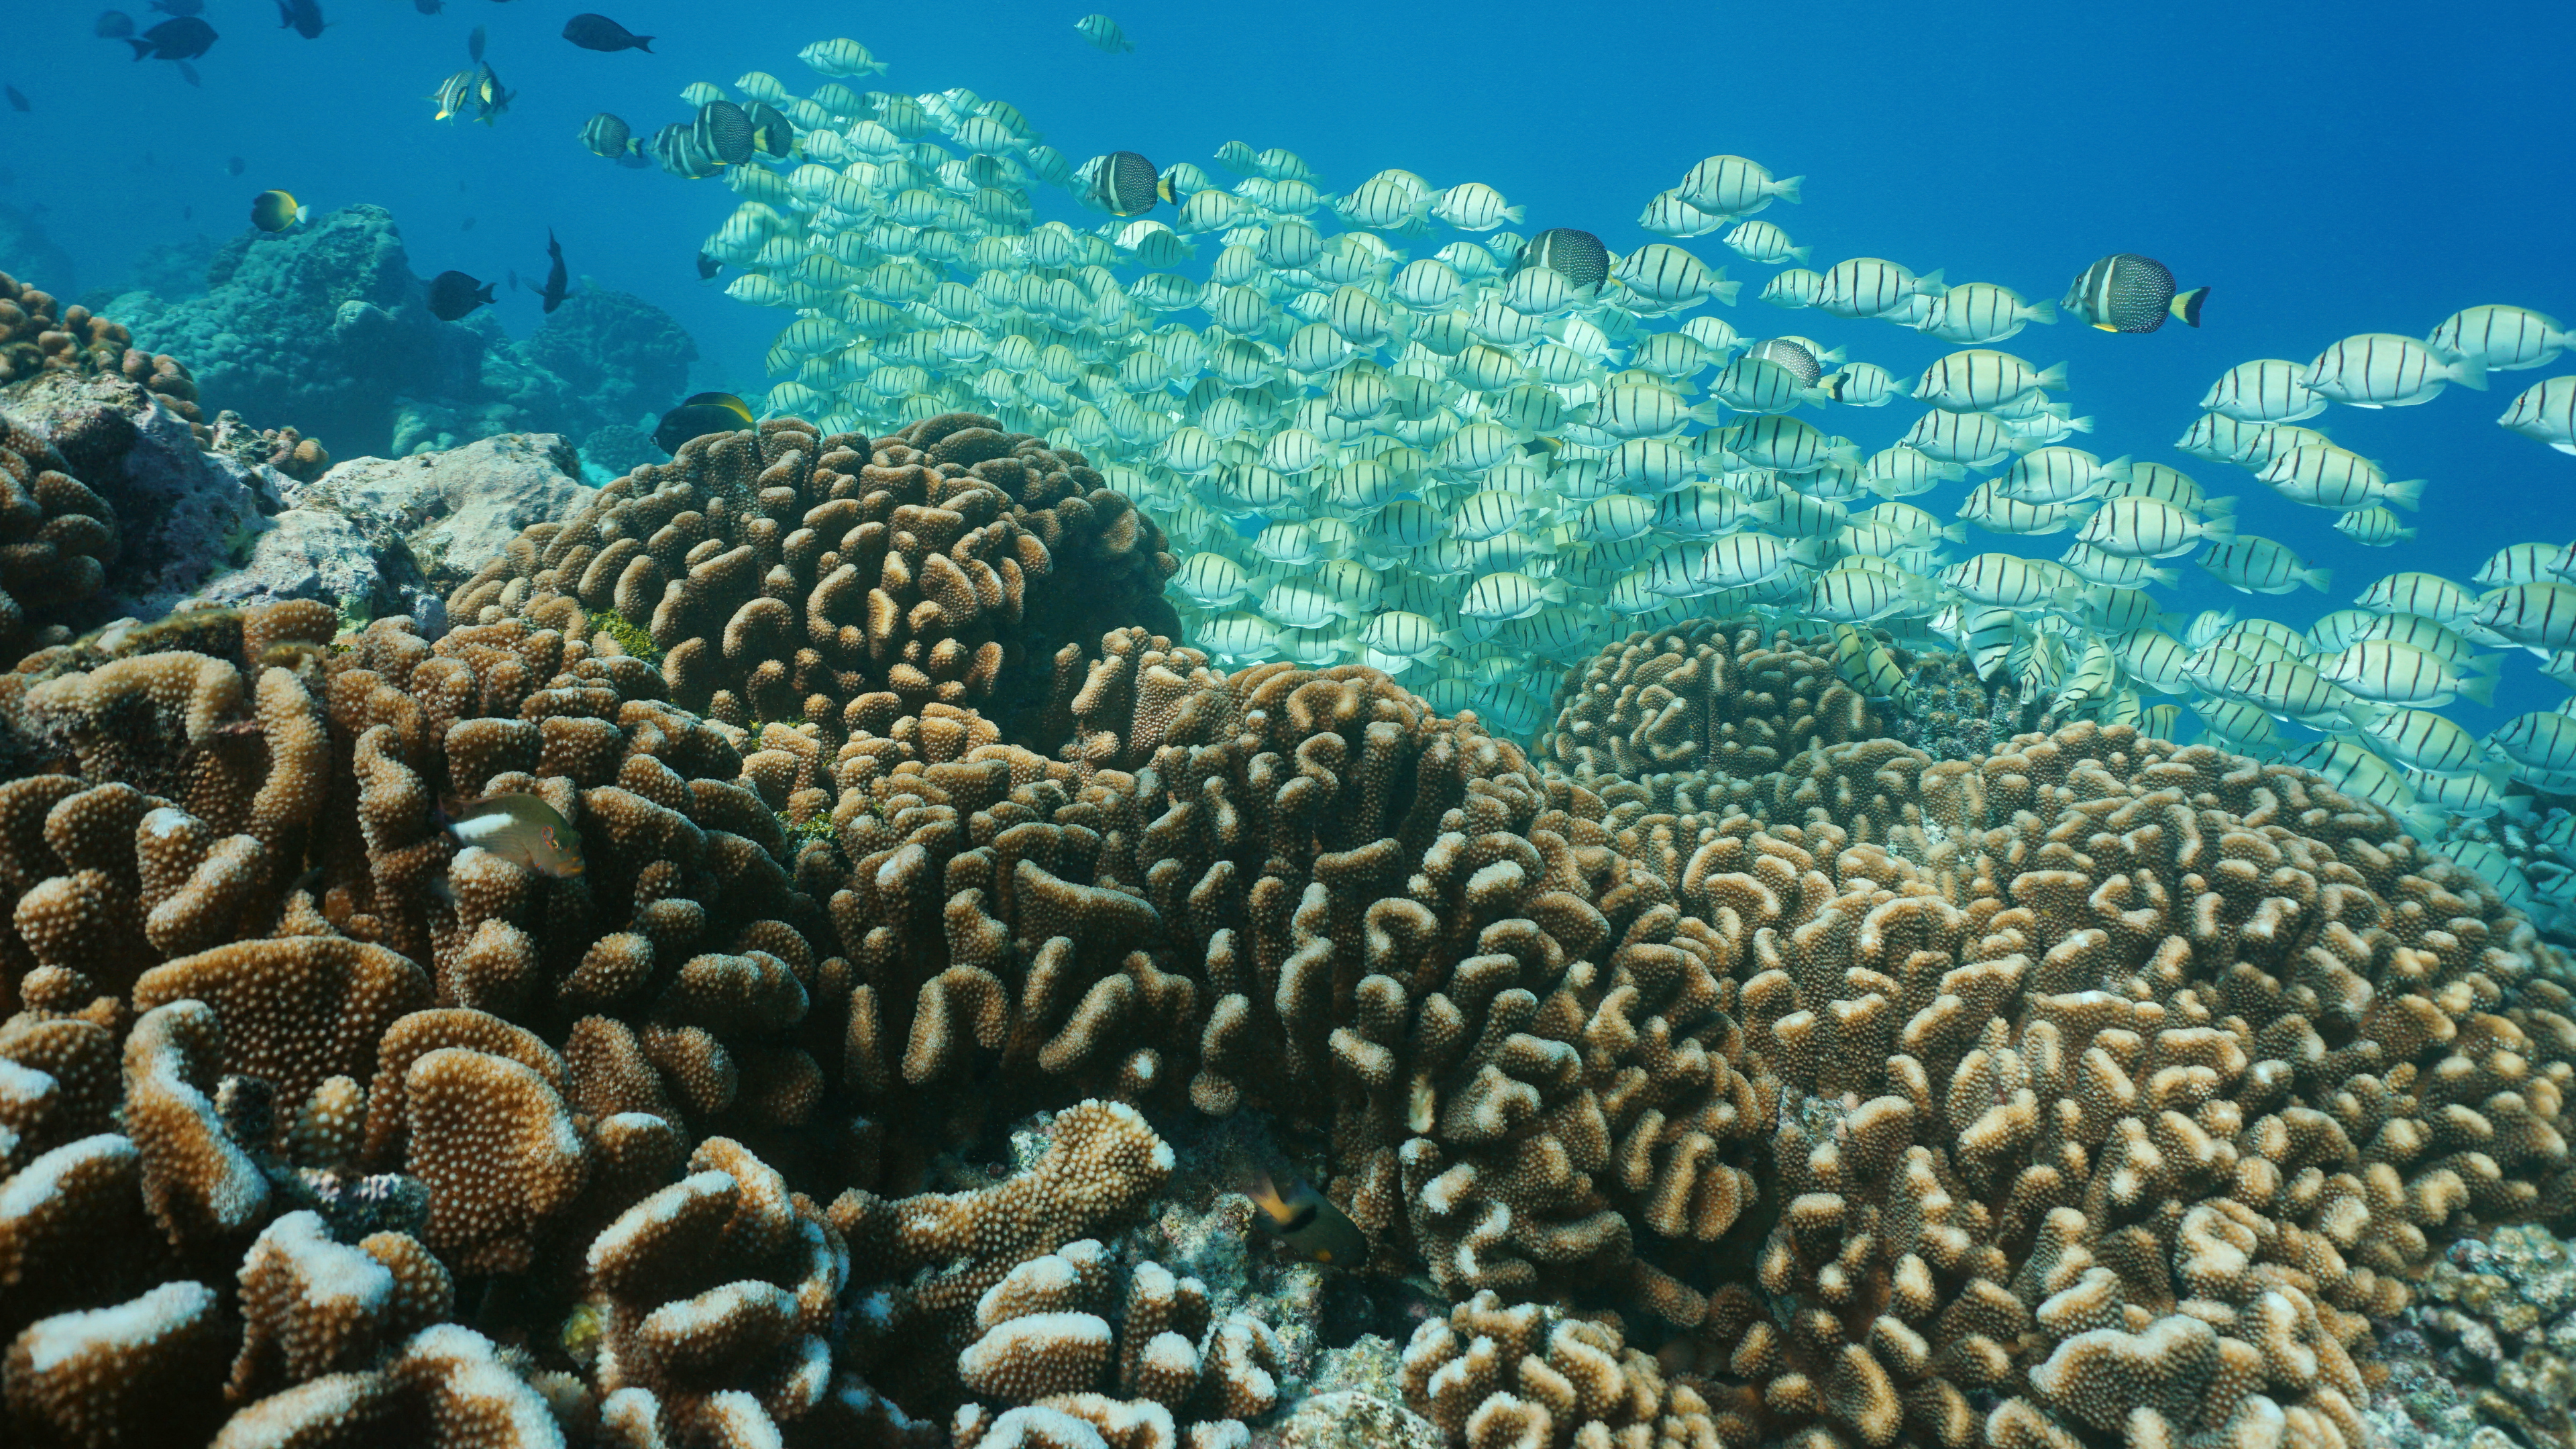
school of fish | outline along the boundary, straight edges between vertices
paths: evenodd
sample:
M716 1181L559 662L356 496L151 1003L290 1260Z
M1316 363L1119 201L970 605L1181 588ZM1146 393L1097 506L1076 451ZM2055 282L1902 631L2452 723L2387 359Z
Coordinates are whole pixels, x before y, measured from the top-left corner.
M1075 164L1012 105L959 88L916 96L843 84L887 67L856 40L824 39L798 55L827 81L802 95L762 71L683 93L698 114L649 151L673 175L720 179L739 200L703 246L701 272L730 269L729 296L783 312L762 412L872 433L966 409L1080 450L1164 527L1182 564L1169 585L1192 643L1230 668L1273 659L1381 668L1433 703L1525 739L1545 723L1561 671L1633 630L1746 613L1828 628L1854 687L1902 706L1911 687L1882 640L1960 650L1983 679L2053 713L2187 735L2185 712L2226 749L2308 765L2446 846L2526 911L2576 913L2576 875L2532 870L2457 826L2523 810L2529 788L2576 793L2576 700L2475 736L2439 712L2456 698L2487 699L2506 649L2540 654L2547 676L2576 687L2576 544L2516 544L2465 582L2395 571L2305 631L2226 609L2180 618L2156 597L2186 563L2249 595L2334 586L2290 544L2237 531L2232 499L2169 466L2084 451L2064 369L2001 348L2036 323L2150 333L2171 317L2198 327L2209 288L2182 289L2155 259L2119 253L2082 267L2059 304L1866 256L1814 269L1771 207L1799 201L1803 182L1739 155L1709 155L1644 204L1640 225L1663 238L1622 256L1570 227L1522 234L1523 211L1490 186L1385 170L1336 193L1292 151L1228 142L1206 167L1121 152ZM2425 490L2305 424L2333 406L2403 407L2556 361L2571 337L2536 310L2473 306L2417 337L2363 333L2301 359L2248 360L2215 379L2178 449L2333 516L2331 527L2368 546L2401 543ZM1771 274L1742 299L1913 328L1958 349L1908 376L1796 335L1762 336L1724 267L1680 243L1703 236ZM2499 424L2576 454L2576 375L2521 391ZM1840 435L1902 399L1923 409L1877 447ZM1102 222L1035 222L1032 192L1066 188ZM1970 533L2068 537L2055 560L1975 546ZM1952 519L1905 500L1973 472L1983 476ZM1092 15L1076 28L1104 52L1134 49L1113 21Z

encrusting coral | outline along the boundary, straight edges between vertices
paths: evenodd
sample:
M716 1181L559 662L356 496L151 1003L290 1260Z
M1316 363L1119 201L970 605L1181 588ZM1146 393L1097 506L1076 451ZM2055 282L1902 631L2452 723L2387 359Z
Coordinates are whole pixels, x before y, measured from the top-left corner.
M65 609L99 592L120 545L115 508L70 473L70 466L49 442L0 414L0 656L14 661L33 644L57 642L69 632L58 622Z
M711 434L687 442L669 465L648 465L601 490L596 504L562 525L539 525L449 598L449 614L460 622L514 615L579 631L589 611L612 611L651 634L673 701L738 726L761 720L817 723L838 740L929 704L977 708L1016 732L1017 715L1041 701L1059 648L1090 649L1103 631L1135 623L1172 633L1178 626L1159 589L1176 568L1156 527L1073 455L971 414L946 414L874 442L850 433L825 438L797 419L772 419L755 432Z
M1149 525L1069 458L958 415L874 443L784 423L700 440L521 542L453 600L459 626L432 643L395 618L347 634L320 603L208 611L39 651L0 683L0 889L0 1333L12 1430L33 1443L135 1443L137 1416L164 1402L231 1449L273 1444L1237 1445L1293 1394L1278 1336L1123 1238L1173 1173L1154 1113L1242 1114L1295 1133L1383 1279L1420 1278L1454 1306L1412 1338L1401 1390L1455 1444L2347 1449L2363 1437L2356 1350L2448 1243L2471 1228L2576 1216L2566 1138L2576 1045L2565 963L2477 882L2310 774L2083 724L1960 762L1897 743L1817 651L1731 625L1639 637L1578 673L1540 759L1360 668L1220 670L1152 626L1167 562ZM578 869L458 841L437 802L534 795L578 837ZM977 1179L967 1164L1032 1113L1048 1134L1015 1174Z
M197 387L187 368L169 355L153 355L131 347L131 333L120 324L76 304L64 308L52 295L0 272L0 386L24 382L51 373L76 375L119 374L149 390L164 406L204 434Z

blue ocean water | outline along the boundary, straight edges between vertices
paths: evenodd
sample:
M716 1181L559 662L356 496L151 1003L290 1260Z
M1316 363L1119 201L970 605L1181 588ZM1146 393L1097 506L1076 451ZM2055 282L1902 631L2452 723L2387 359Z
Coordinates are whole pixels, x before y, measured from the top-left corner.
M574 140L584 118L611 109L645 132L688 115L681 87L763 69L810 90L796 50L830 35L860 39L893 69L859 84L919 92L961 85L1017 105L1069 157L1122 148L1204 164L1225 140L1295 149L1338 191L1385 167L1497 186L1539 226L1579 225L1623 251L1650 240L1636 214L1702 155L1732 151L1806 178L1804 204L1766 211L1824 264L1866 254L2054 300L2085 263L2115 249L2162 257L2186 286L2212 286L2205 328L2116 337L2069 325L2031 329L2006 346L2038 363L2068 362L2077 411L2098 420L2085 448L2169 462L2242 503L2241 523L2336 571L2332 596L2244 597L2186 568L2178 608L2229 607L2302 625L2400 567L2465 578L2504 543L2576 537L2576 460L2493 426L2513 394L2551 372L2501 373L2485 394L2455 387L2426 406L2310 419L2399 476L2431 479L2413 544L2365 550L2234 469L2172 452L2209 383L2234 362L2311 356L2338 337L2371 330L2420 335L2460 306L2505 301L2576 319L2576 129L2564 121L2565 57L2576 52L2576 6L2180 2L2153 6L1629 3L1596 11L1537 5L1117 5L1134 54L1102 55L1074 35L1077 4L934 7L597 0L655 51L593 54L558 37L572 0L451 0L434 16L403 0L322 0L330 27L314 41L279 27L273 0L206 0L221 40L196 64L202 88L92 32L97 6L13 0L2 70L31 108L0 111L0 203L31 209L78 266L65 294L123 285L144 247L193 234L232 235L256 190L281 186L321 211L364 200L394 212L418 273L542 276L551 226L580 281L637 293L675 314L699 340L701 385L754 391L778 313L737 304L694 276L695 249L737 200L723 185L610 166ZM1801 332L1908 375L1948 348L1909 331L1752 302L1767 274L1705 238L1687 245L1747 283L1745 300L1721 313L1747 334ZM432 124L428 93L456 69L476 25L489 28L489 60L519 98L495 125ZM2518 655L2494 711L2453 707L2473 729L2562 697ZM1818 419L1872 449L1890 443L1919 409L1903 402ZM538 323L535 297L504 292L498 318L518 336ZM1972 535L1970 547L2053 555L2065 540ZM1048 190L1039 215L1096 222ZM1965 489L1952 485L1912 501L1946 514Z

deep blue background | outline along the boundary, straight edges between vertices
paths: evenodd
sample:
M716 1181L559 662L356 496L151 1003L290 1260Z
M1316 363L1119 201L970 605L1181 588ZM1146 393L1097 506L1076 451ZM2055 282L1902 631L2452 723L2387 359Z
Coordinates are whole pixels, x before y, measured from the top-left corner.
M311 42L277 27L273 0L208 0L221 41L198 63L203 89L91 32L95 6L5 0L11 47L0 63L35 111L0 111L0 201L45 205L45 226L81 259L78 290L119 281L146 242L238 227L254 191L276 185L323 209L365 200L393 209L419 272L542 275L546 227L557 230L577 276L644 295L678 315L701 342L705 384L758 387L758 356L784 316L731 302L693 277L694 250L736 199L722 185L616 168L582 151L574 133L593 110L616 110L642 134L685 114L680 88L764 69L802 93L822 81L793 58L808 41L848 34L893 66L854 88L968 88L1015 103L1073 159L1120 147L1204 164L1227 139L1298 150L1336 191L1392 165L1445 184L1482 179L1529 208L1529 226L1583 225L1621 250L1652 239L1633 225L1645 202L1704 154L1735 151L1806 179L1806 203L1764 213L1815 250L1815 265L1867 254L2054 299L2086 262L2115 249L2161 256L2187 285L2213 285L2206 330L2114 337L2070 325L2030 329L2006 346L2038 363L2069 361L2078 410L2101 420L2084 447L2166 460L2243 503L2243 522L2337 570L2333 597L2245 598L2188 569L2181 606L2236 605L2302 625L2398 567L2465 577L2505 542L2576 537L2576 461L2492 425L2512 395L2576 359L2399 411L2333 410L2310 425L2430 486L2416 544L2366 551L2235 470L2171 453L2209 382L2235 361L2309 356L2350 332L2422 333L2462 305L2511 301L2576 321L2576 129L2565 109L2576 5L2279 3L1685 4L1475 4L1113 5L1137 51L1104 56L1073 33L1084 3L940 6L592 0L659 52L595 55L558 38L579 0L451 0L433 17L404 0L323 0L333 27ZM1753 304L1767 269L1741 263L1709 237L1687 244L1751 284L1727 318L1747 333L1804 332L1906 373L1946 349L1913 332ZM490 27L489 59L520 98L497 125L431 124L427 94L465 59L473 25ZM1892 441L1919 409L1904 402L1817 419L1873 449ZM2508 675L2508 698L2528 709L2560 697L2523 660ZM521 334L538 321L533 297L503 294L501 320ZM1080 218L1051 191L1041 214ZM1947 511L1957 486L1914 500Z

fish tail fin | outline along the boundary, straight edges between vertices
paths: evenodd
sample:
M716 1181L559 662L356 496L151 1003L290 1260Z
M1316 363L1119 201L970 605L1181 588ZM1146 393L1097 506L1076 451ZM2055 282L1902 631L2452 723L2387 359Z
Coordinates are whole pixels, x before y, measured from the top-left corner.
M2476 673L2460 679L2458 689L2460 696L2482 707L2491 706L2498 679L2493 673ZM2495 657L2500 668L2500 657Z
M2212 519L2232 516L2236 513L2237 500L2230 495L2214 498L2204 498L2200 504L2200 511Z
M2170 587L2176 584L2180 576L2177 569L2159 567L2147 569L2143 571L2145 577L2161 585Z
M2071 417L2063 420L2071 431L2089 434L2094 431L2095 419L2090 415L2080 417Z
M2481 356L2463 356L2450 364L2449 371L2453 380L2473 389L2483 391L2487 389L2487 364Z
M2328 568L2316 567L2297 571L2295 575L2298 581L2307 584L2322 593L2331 591L2332 570Z
M1940 537L1952 542L1965 542L1968 532L1968 525L1963 522L1946 525L1936 531Z
M2208 543L2231 543L2236 537L2236 521L2232 514L2219 512L2201 524L2201 538Z
M1744 283L1730 280L1721 282L1714 288L1712 293L1722 305L1734 306Z
M1515 225L1523 223L1525 219L1526 209L1523 205L1513 205L1504 208L1500 213L1501 218L1506 222Z
M1801 204L1803 176L1794 176L1773 181L1768 189L1770 195L1780 200L1795 204Z
M2385 491L2385 497L2388 502L2412 511L2419 510L2422 494L2427 482L2422 478L2389 483Z
M634 37L636 48L651 54L651 42L655 37L647 35Z
M2168 309L2172 316L2195 328L2201 327L2201 314L2210 290L2207 286L2176 294L2171 300Z
M2061 361L2041 371L2034 379L2034 386L2041 389L2054 390L2063 390L2067 385L2067 365Z
M1812 248L1804 245L1787 249L1785 255L1792 260L1802 263L1808 260L1811 254Z
M2058 311L2055 303L2044 299L2027 304L2022 310L2023 320L2048 325L2054 325L2058 319Z
M128 37L126 41L134 50L133 60L139 61L151 54L155 47L152 43Z

